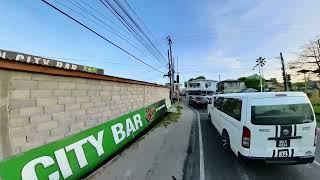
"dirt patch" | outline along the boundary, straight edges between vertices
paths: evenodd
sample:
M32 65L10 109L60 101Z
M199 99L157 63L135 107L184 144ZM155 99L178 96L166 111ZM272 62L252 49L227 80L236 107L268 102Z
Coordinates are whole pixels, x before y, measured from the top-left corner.
M181 106L176 104L172 105L178 110L175 112L169 113L161 120L159 122L156 127L162 126L166 128L171 124L174 123L178 122L179 118L180 118L182 113L181 110L184 108Z

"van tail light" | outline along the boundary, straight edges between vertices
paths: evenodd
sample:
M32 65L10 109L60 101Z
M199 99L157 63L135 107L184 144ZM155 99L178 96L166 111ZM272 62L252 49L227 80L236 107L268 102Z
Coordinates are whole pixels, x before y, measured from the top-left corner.
M315 128L315 133L314 142L314 146L316 146L317 140L317 128Z
M250 148L250 144L251 134L250 130L246 127L244 125L243 129L242 138L242 147L246 148Z

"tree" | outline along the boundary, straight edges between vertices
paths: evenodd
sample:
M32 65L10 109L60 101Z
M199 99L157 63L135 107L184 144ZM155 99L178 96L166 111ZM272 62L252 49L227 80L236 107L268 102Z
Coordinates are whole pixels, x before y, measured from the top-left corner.
M203 76L197 76L199 77L194 78L198 80L199 79L207 79Z
M296 61L290 64L290 69L294 69L298 71L303 69L305 70L309 70L310 75L314 77L318 75L319 77L320 73L320 40L319 38L315 38L315 39L310 41L302 47L300 53L298 53L299 57Z
M237 80L244 81L247 88L251 88L255 89L259 91L260 89L260 77L258 76L251 76L247 77L241 77ZM266 86L265 79L262 78L262 86L264 87Z
M246 77L241 77L237 80L241 81L245 81L246 79Z
M204 76L197 76L199 77L189 79L189 81L195 80L206 79Z
M272 83L272 85L277 85L278 83L277 79L276 78L272 78L270 79Z

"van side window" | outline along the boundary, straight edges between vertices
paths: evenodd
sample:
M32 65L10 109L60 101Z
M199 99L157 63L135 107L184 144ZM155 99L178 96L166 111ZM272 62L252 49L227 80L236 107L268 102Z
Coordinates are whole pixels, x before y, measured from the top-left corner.
M223 102L223 112L228 115L239 121L241 121L241 115L242 105L242 101L240 99L230 98L225 98Z
M224 98L220 97L218 98L216 98L215 105L216 103L216 108L221 111L222 111L223 101Z

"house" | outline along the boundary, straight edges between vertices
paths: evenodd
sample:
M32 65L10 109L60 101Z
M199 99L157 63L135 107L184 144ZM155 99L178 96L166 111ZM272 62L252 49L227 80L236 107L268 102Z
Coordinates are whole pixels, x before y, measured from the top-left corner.
M266 85L264 89L264 91L269 92L269 91L273 91L276 87L274 87L278 84L276 78L270 78L269 80L265 80Z
M215 94L217 90L217 82L216 80L200 79L196 79L194 80L193 80L185 82L186 94L189 95L203 95L201 94L210 95Z
M218 91L222 93L237 93L243 91L245 89L246 89L245 83L244 81L236 80L229 79L229 80L220 81L218 84Z

